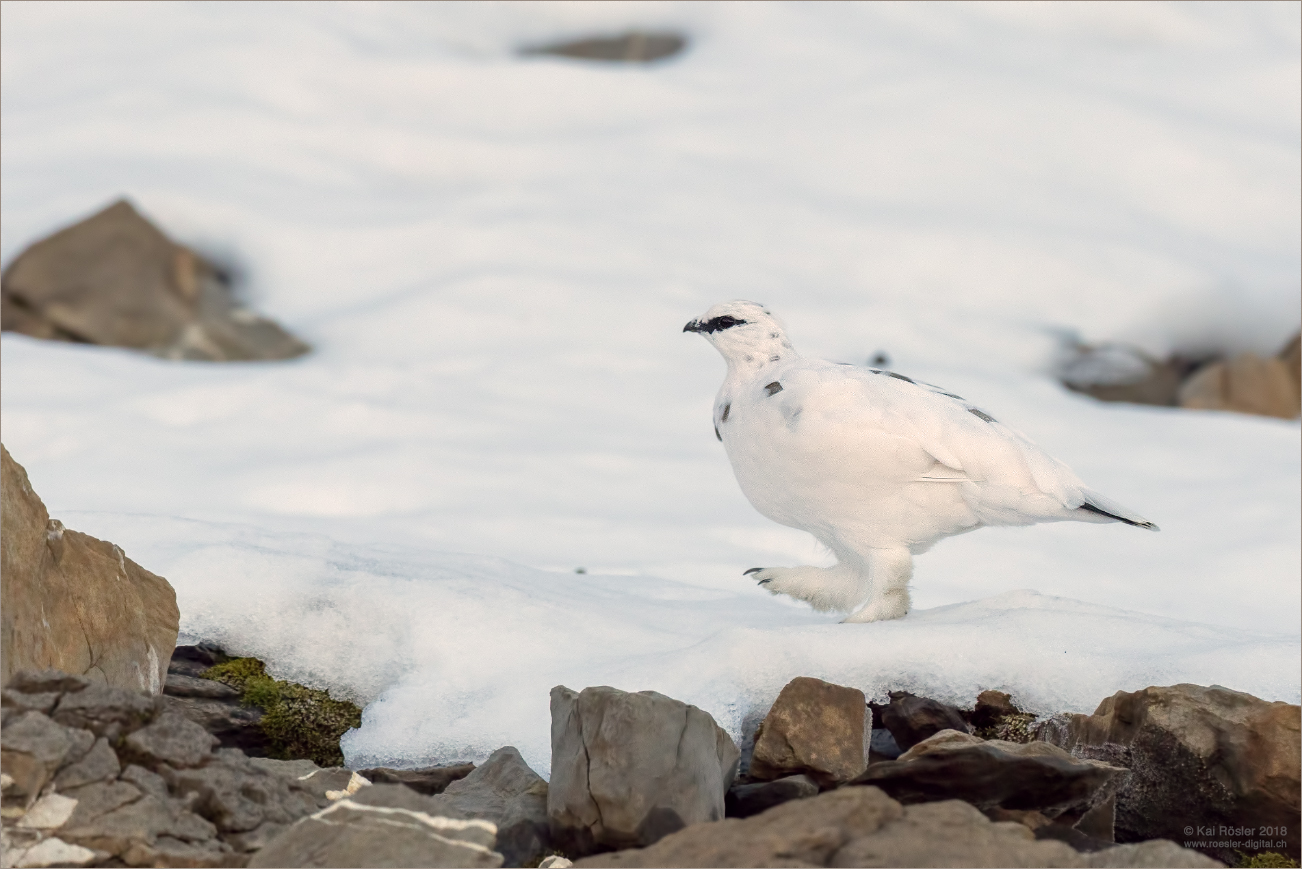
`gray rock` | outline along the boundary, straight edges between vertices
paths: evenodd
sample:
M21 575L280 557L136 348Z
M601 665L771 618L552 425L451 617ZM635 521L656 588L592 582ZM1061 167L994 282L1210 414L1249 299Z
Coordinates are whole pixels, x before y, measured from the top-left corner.
M1283 852L1296 861L1299 857L1302 749L1302 712L1297 705L1268 701L1224 688L1184 684L1116 694L1102 702L1093 715L1064 715L1043 723L1037 736L1082 758L1103 760L1130 768L1131 776L1116 795L1116 832L1124 842L1166 838L1193 848L1209 838L1196 833L1197 827L1277 827L1283 830L1284 848L1273 846L1261 850ZM1206 845L1204 853L1228 863L1239 861L1234 848Z
M63 795L78 800L72 815L64 826L70 830L88 827L98 822L100 817L141 798L141 791L130 784L118 781L96 783L69 790Z
M223 839L232 849L238 852L252 852L262 849L287 828L285 825L271 822L265 822L253 830L244 832L227 834Z
M753 816L783 803L796 799L803 799L817 795L820 789L816 781L805 775L795 775L767 782L758 782L738 785L734 784L726 794L725 807L727 817L744 818Z
M262 757L249 757L248 761L251 765L268 772L299 781L320 771L322 768L314 762L308 759L286 760L280 760Z
M5 688L0 694L0 706L7 710L13 710L17 712L28 711L37 711L47 715L51 711L61 695L57 692L28 694Z
M51 716L56 721L69 727L85 729L114 743L119 736L134 731L154 718L158 708L156 699L145 694L93 683L82 691L63 695Z
M199 766L211 756L213 747L219 742L197 724L177 714L165 712L149 725L138 730L126 737L121 751L134 762L155 769L162 764L182 768Z
M393 806L368 805L349 798L340 800L290 826L253 855L249 867L430 867L501 867L503 857L494 851L495 831L491 822L432 816L422 810ZM404 791L419 802L431 799L398 785L377 785L363 790L370 798L384 800L393 792Z
M70 674L56 669L46 669L42 670L26 670L15 673L6 684L5 689L27 694L56 693L54 694L73 693L82 690L92 682L86 678Z
M548 793L548 810L553 841L568 854L583 854L599 849L647 845L685 826L723 818L725 793L735 776L740 753L730 737L704 711L655 692L628 693L609 687L588 688L579 693L559 685L551 691L552 731L552 776Z
M902 754L898 760L874 764L853 783L876 786L902 803L918 803L959 798L981 809L1035 810L1052 819L1067 814L1078 820L1089 810L1108 801L1125 781L1126 769L1101 762L1075 758L1061 749L1042 743L1020 744L996 740L986 741L957 731L942 731Z
M868 758L867 743L871 733L871 717L863 692L809 677L796 677L784 687L758 729L749 769L751 778L769 780L806 773L823 787L831 787L850 780L864 771Z
M216 827L187 810L174 800L162 800L146 794L83 822L76 813L60 831L60 836L69 842L119 855L123 855L135 846L156 847L161 836L195 844L206 843L206 850L220 853L229 850L216 840Z
M15 714L5 725L0 752L0 769L14 781L7 791L11 796L24 798L26 804L30 804L62 764L79 759L94 745L94 736L85 730L65 727L36 710Z
M66 790L90 783L109 780L117 777L121 770L121 766L117 756L109 745L108 740L100 737L84 757L74 763L64 766L55 777L55 787L60 790Z
M167 800L170 796L166 781L158 774L138 765L130 765L119 775L119 780L131 784L144 793L152 795L161 800Z
M465 777L475 770L475 765L471 763L462 763L411 770L402 770L387 768L374 768L357 771L374 784L403 784L422 794L433 795L441 793L453 782Z
M212 680L168 672L163 689L167 696L227 700L240 698L240 692L223 683Z
M870 752L873 760L892 760L898 758L903 752L891 733L884 728L876 728L871 731Z
M267 822L288 824L318 808L316 799L297 783L255 767L244 758L223 751L216 760L201 768L175 770L164 767L160 771L174 796L189 801L195 812L215 824L222 833L248 832Z
M492 822L497 827L496 850L502 854L505 866L518 866L536 863L548 852L551 840L547 807L548 784L526 764L516 748L508 746L496 751L480 766L464 778L453 782L440 794L431 798L438 813L452 817L475 818Z
M218 739L222 747L239 749L250 755L265 755L270 749L270 742L259 724L265 713L260 708L242 705L238 700L165 696L163 700L165 711L172 712L183 716L194 722Z

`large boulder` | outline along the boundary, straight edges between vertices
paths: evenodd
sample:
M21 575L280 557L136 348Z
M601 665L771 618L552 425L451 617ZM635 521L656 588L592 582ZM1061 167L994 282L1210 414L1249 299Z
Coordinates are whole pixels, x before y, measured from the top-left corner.
M180 615L170 583L128 559L118 546L63 527L57 520L51 520L42 501L33 490L24 469L0 445L0 638L3 682L20 670L52 668L110 686L160 693L178 633Z
M165 358L215 360L283 359L301 355L310 348L275 324L236 304L225 273L186 247L176 244L141 215L124 199L92 216L30 246L13 261L0 278L0 324L4 329L43 338L141 349Z
M1212 867L1221 864L1165 841L1114 848L1092 854L1081 854L1062 842L1036 840L1030 830L1021 824L992 822L971 805L955 800L905 807L874 787L847 787L785 804L745 820L732 819L689 827L660 840L650 847L591 856L576 862L575 867L804 867L816 866L861 867L921 866L988 867L1065 867L1116 866Z
M905 804L960 799L982 810L999 809L1037 812L1073 827L1090 816L1086 827L1106 838L1111 838L1114 804L1111 800L1127 776L1124 768L1095 760L1078 759L1062 749L1044 742L1025 744L996 740L986 741L968 734L947 729L919 743L896 759L871 765L854 783L875 786Z
M748 773L752 779L768 781L804 773L823 787L831 787L850 780L862 773L867 765L872 718L862 691L807 677L796 677L784 687L758 729Z
M552 775L548 792L548 810L554 842L568 854L582 854L604 849L647 845L682 827L723 818L725 794L736 774L740 751L709 714L697 708L652 691L629 693L608 687L586 688L580 693L559 685L551 691Z
M1118 693L1104 700L1092 715L1067 715L1048 720L1038 731L1039 738L1070 751L1074 756L1102 760L1130 768L1131 776L1117 794L1116 833L1119 842L1168 837L1229 863L1237 862L1236 851L1277 851L1299 858L1300 781L1302 713L1298 705L1268 701L1224 688L1184 684ZM1273 840L1284 845L1263 845Z

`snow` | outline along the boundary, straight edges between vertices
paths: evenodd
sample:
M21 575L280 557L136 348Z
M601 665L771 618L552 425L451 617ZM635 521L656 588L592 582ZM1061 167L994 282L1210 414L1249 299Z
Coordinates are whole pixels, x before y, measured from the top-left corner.
M969 705L981 688L1004 688L1034 712L1089 711L1113 691L1189 680L1299 703L1302 462L1297 421L1097 403L1054 382L1062 346L1073 339L1130 343L1147 352L1276 351L1300 322L1299 7L1295 4L27 4L0 6L0 256L6 264L31 241L126 194L173 236L234 267L252 304L313 344L314 354L284 363L170 363L115 349L52 344L6 333L0 342L4 440L55 517L114 543L176 586L185 634L268 659L273 672L367 702L363 726L344 740L349 762L406 765L471 758L512 743L541 774L549 768L547 691L555 684L658 690L706 709L737 736L792 676L812 674L878 694L902 688ZM727 298L756 298L781 314L802 353L860 363L884 351L895 370L954 391L1031 437L1095 488L1160 524L1160 534L1078 523L983 531L946 541L916 560L913 614L900 622L851 626L762 592L740 574L746 567L830 562L807 535L766 522L743 500L710 424L722 361L682 323ZM515 45L632 26L673 27L692 36L687 54L647 68L514 56Z

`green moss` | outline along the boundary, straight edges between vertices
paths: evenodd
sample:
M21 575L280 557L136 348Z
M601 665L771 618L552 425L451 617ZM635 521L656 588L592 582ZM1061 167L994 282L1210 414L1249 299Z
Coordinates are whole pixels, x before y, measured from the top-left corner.
M264 714L259 724L272 746L272 757L288 760L306 758L326 767L343 765L343 757L339 747L339 738L350 728L361 727L361 709L353 703L333 699L327 693L290 682L275 680L267 674L263 662L254 658L235 658L203 671L202 676L228 685L240 691L244 705L261 708Z
M1246 869L1298 869L1299 863L1284 855L1276 852L1259 852L1250 856L1239 850L1236 866Z

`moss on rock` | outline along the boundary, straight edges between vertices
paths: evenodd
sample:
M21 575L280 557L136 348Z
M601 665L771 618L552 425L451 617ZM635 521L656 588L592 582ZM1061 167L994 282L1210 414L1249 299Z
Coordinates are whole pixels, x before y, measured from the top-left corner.
M233 658L203 671L202 677L224 683L240 691L244 705L259 707L264 713L259 723L272 747L271 756L286 760L307 758L324 767L343 766L343 757L339 745L340 738L347 730L361 725L361 709L352 702L332 699L327 692L309 688L295 683L273 679L266 672L264 663L255 658Z

